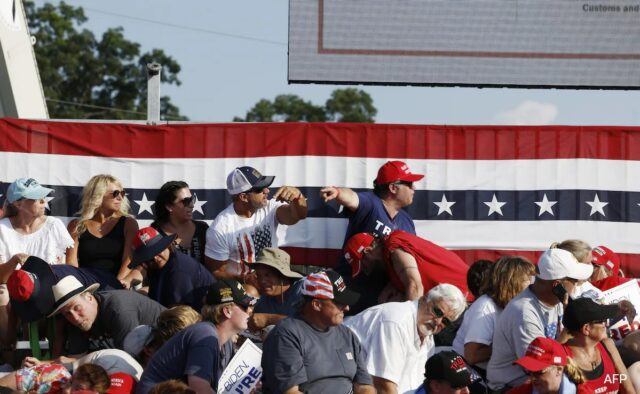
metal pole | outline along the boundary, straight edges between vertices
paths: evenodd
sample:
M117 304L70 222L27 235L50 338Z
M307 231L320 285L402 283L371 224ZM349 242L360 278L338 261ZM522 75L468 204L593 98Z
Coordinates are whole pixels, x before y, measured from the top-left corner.
M160 89L161 69L161 65L157 63L147 63L148 79L147 111L147 124L157 124L160 120Z

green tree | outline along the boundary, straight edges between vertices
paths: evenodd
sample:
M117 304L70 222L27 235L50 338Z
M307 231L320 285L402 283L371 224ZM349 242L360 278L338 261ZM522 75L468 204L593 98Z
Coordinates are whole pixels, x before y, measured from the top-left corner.
M272 101L263 98L249 110L244 118L234 117L233 122L277 122L281 121L288 122L352 122L373 123L377 111L369 94L364 91L352 88L334 90L324 106L318 106L295 95L279 95Z
M35 52L50 116L54 118L97 119L146 119L147 93L147 63L156 62L162 65L161 83L180 85L178 77L180 66L172 57L157 49L141 54L140 45L125 38L121 27L108 29L99 40L89 30L80 28L87 20L82 7L74 7L62 2L57 6L47 3L37 9L32 1L24 2L31 34L36 37ZM161 100L161 115L164 119L187 120L166 95Z
M334 90L325 105L325 111L329 120L339 122L350 122L373 123L377 110L374 106L371 96L367 93L361 90L352 88L342 89Z

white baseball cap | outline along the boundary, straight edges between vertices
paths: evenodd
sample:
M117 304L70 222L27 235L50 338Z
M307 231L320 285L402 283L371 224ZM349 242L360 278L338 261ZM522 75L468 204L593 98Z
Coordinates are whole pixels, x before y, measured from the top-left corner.
M579 262L571 252L561 249L553 248L544 252L538 260L537 269L539 273L535 276L543 280L556 280L566 278L570 278L578 280L586 280L592 275L593 269L592 264L583 264Z

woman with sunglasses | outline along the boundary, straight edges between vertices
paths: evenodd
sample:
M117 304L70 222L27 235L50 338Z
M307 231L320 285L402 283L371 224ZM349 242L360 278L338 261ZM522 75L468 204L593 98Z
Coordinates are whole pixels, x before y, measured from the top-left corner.
M612 340L608 338L607 327L609 321L620 317L620 310L618 305L601 305L586 297L573 300L568 304L565 310L562 322L572 336L563 346L568 356L573 358L578 366L585 376L587 385L597 393L623 392L630 393L635 392L627 370ZM626 380L621 382L620 376L626 376Z
M78 218L70 222L68 229L75 242L75 246L69 256L69 263L76 266L96 269L108 272L116 276L127 288L130 281L128 264L131 260L131 242L138 229L137 221L129 213L129 201L120 181L111 175L97 175L92 177L83 189Z
M193 220L193 211L195 203L197 200L196 194L192 194L187 183L182 181L169 181L162 185L156 198L154 205L155 219L151 226L155 228L161 235L166 236L176 234L176 250L189 255L199 262L204 265L204 252L208 225L202 221Z
M594 394L593 388L585 384L585 377L574 361L567 355L561 344L552 339L544 337L537 337L530 344L524 356L513 362L521 367L529 378L527 382L508 391L507 394L528 394L532 393L547 394L575 394Z

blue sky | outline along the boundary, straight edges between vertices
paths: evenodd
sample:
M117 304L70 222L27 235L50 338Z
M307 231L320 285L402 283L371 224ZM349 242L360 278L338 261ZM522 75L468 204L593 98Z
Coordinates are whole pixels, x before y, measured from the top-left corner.
M242 116L261 98L273 99L277 94L296 94L317 104L323 104L333 90L345 85L288 85L287 77L288 0L244 0L222 1L200 0L179 1L157 0L112 0L105 2L69 0L68 4L84 7L89 20L84 26L99 36L106 28L123 26L126 38L141 44L143 51L158 48L175 58L183 68L179 76L183 83L178 87L162 86L162 94L167 94L192 121L229 122L235 116ZM359 86L371 95L378 110L376 121L381 123L440 124L553 124L576 125L640 125L640 91L601 91L465 88ZM37 6L44 4L44 0L34 0Z

